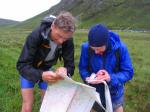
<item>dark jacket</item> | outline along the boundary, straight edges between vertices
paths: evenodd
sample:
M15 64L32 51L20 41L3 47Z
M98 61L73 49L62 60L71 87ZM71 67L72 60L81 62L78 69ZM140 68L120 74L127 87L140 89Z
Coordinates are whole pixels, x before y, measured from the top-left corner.
M25 78L31 81L36 82L42 80L42 75L43 71L49 70L53 65L55 65L59 57L62 57L64 62L64 67L68 68L67 69L68 74L73 75L75 67L74 62L74 49L73 38L70 39L63 43L61 47L56 50L55 54L55 58L51 60L45 61L46 56L47 56L51 49L49 45L49 39L44 37L45 34L46 36L46 32L49 28L50 29L51 24L54 19L52 18L46 18L46 20L43 20L40 26L41 27L36 28L31 34L29 34L27 38L20 56L17 63L17 68L20 74L21 75Z
M129 53L125 44L120 41L120 36L113 32L109 32L110 38L109 42L109 46L105 53L102 56L94 53L90 55L90 61L88 55L88 51L89 45L86 41L86 43L83 43L82 48L79 65L79 71L82 78L85 82L86 77L88 77L92 74L90 73L96 73L101 69L105 69L109 73L111 81L108 83L111 95L112 101L118 100L123 94L124 92L124 84L128 81L132 79L133 75L133 69L132 64ZM120 49L120 65L119 69L117 72L115 71L116 65L116 58L115 53L118 48ZM101 87L102 85L100 84L96 84L98 85L93 85L100 94L103 94L103 90ZM91 71L89 71L88 67L90 66L87 64L90 64ZM104 61L105 59L105 63Z

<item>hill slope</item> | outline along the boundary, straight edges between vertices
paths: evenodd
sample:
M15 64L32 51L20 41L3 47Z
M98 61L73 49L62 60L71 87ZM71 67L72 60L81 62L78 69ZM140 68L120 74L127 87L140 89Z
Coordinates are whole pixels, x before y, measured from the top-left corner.
M99 22L106 24L111 28L116 29L148 29L150 28L150 24L146 23L150 20L150 1L148 0L68 0L62 0L60 3L49 9L49 10L22 23L19 25L23 28L31 28L39 24L40 21L45 15L50 14L56 14L63 10L69 11L73 13L73 14L79 21L78 26L81 28L87 28L93 24L96 23L101 23Z
M50 12L58 12L61 10L67 10L73 13L80 21L80 27L88 27L94 23L98 23L100 22L108 24L109 27L112 27L118 29L122 28L135 29L139 28L140 29L148 29L150 28L150 24L147 24L147 23L150 19L150 1L146 0L72 0L68 2L68 0L62 0L58 5L50 9Z

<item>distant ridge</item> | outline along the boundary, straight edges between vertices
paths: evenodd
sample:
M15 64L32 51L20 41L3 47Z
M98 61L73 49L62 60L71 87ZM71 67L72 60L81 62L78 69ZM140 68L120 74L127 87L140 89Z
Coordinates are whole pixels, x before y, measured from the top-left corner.
M20 23L20 22L12 20L6 19L4 19L0 18L0 26L3 25L12 25Z

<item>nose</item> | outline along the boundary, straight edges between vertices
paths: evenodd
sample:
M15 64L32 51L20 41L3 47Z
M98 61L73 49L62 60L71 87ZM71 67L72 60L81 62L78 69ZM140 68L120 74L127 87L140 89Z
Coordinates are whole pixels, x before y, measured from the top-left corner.
M101 51L95 50L95 54L103 55L103 52Z
M97 50L95 50L95 53L98 54L100 52Z

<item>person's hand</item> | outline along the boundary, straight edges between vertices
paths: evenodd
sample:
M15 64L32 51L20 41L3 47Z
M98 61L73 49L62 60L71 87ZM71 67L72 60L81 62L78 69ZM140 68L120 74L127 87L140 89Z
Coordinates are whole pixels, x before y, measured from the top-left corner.
M104 81L110 82L109 81L111 80L110 77L109 73L105 70L100 70L96 73L97 79L97 80Z
M55 83L59 80L61 80L60 76L59 76L54 72L50 71L47 71L43 72L42 76L42 80L47 82L51 84L54 83Z
M61 67L57 68L55 72L56 74L60 74L67 75L67 69L64 67Z

